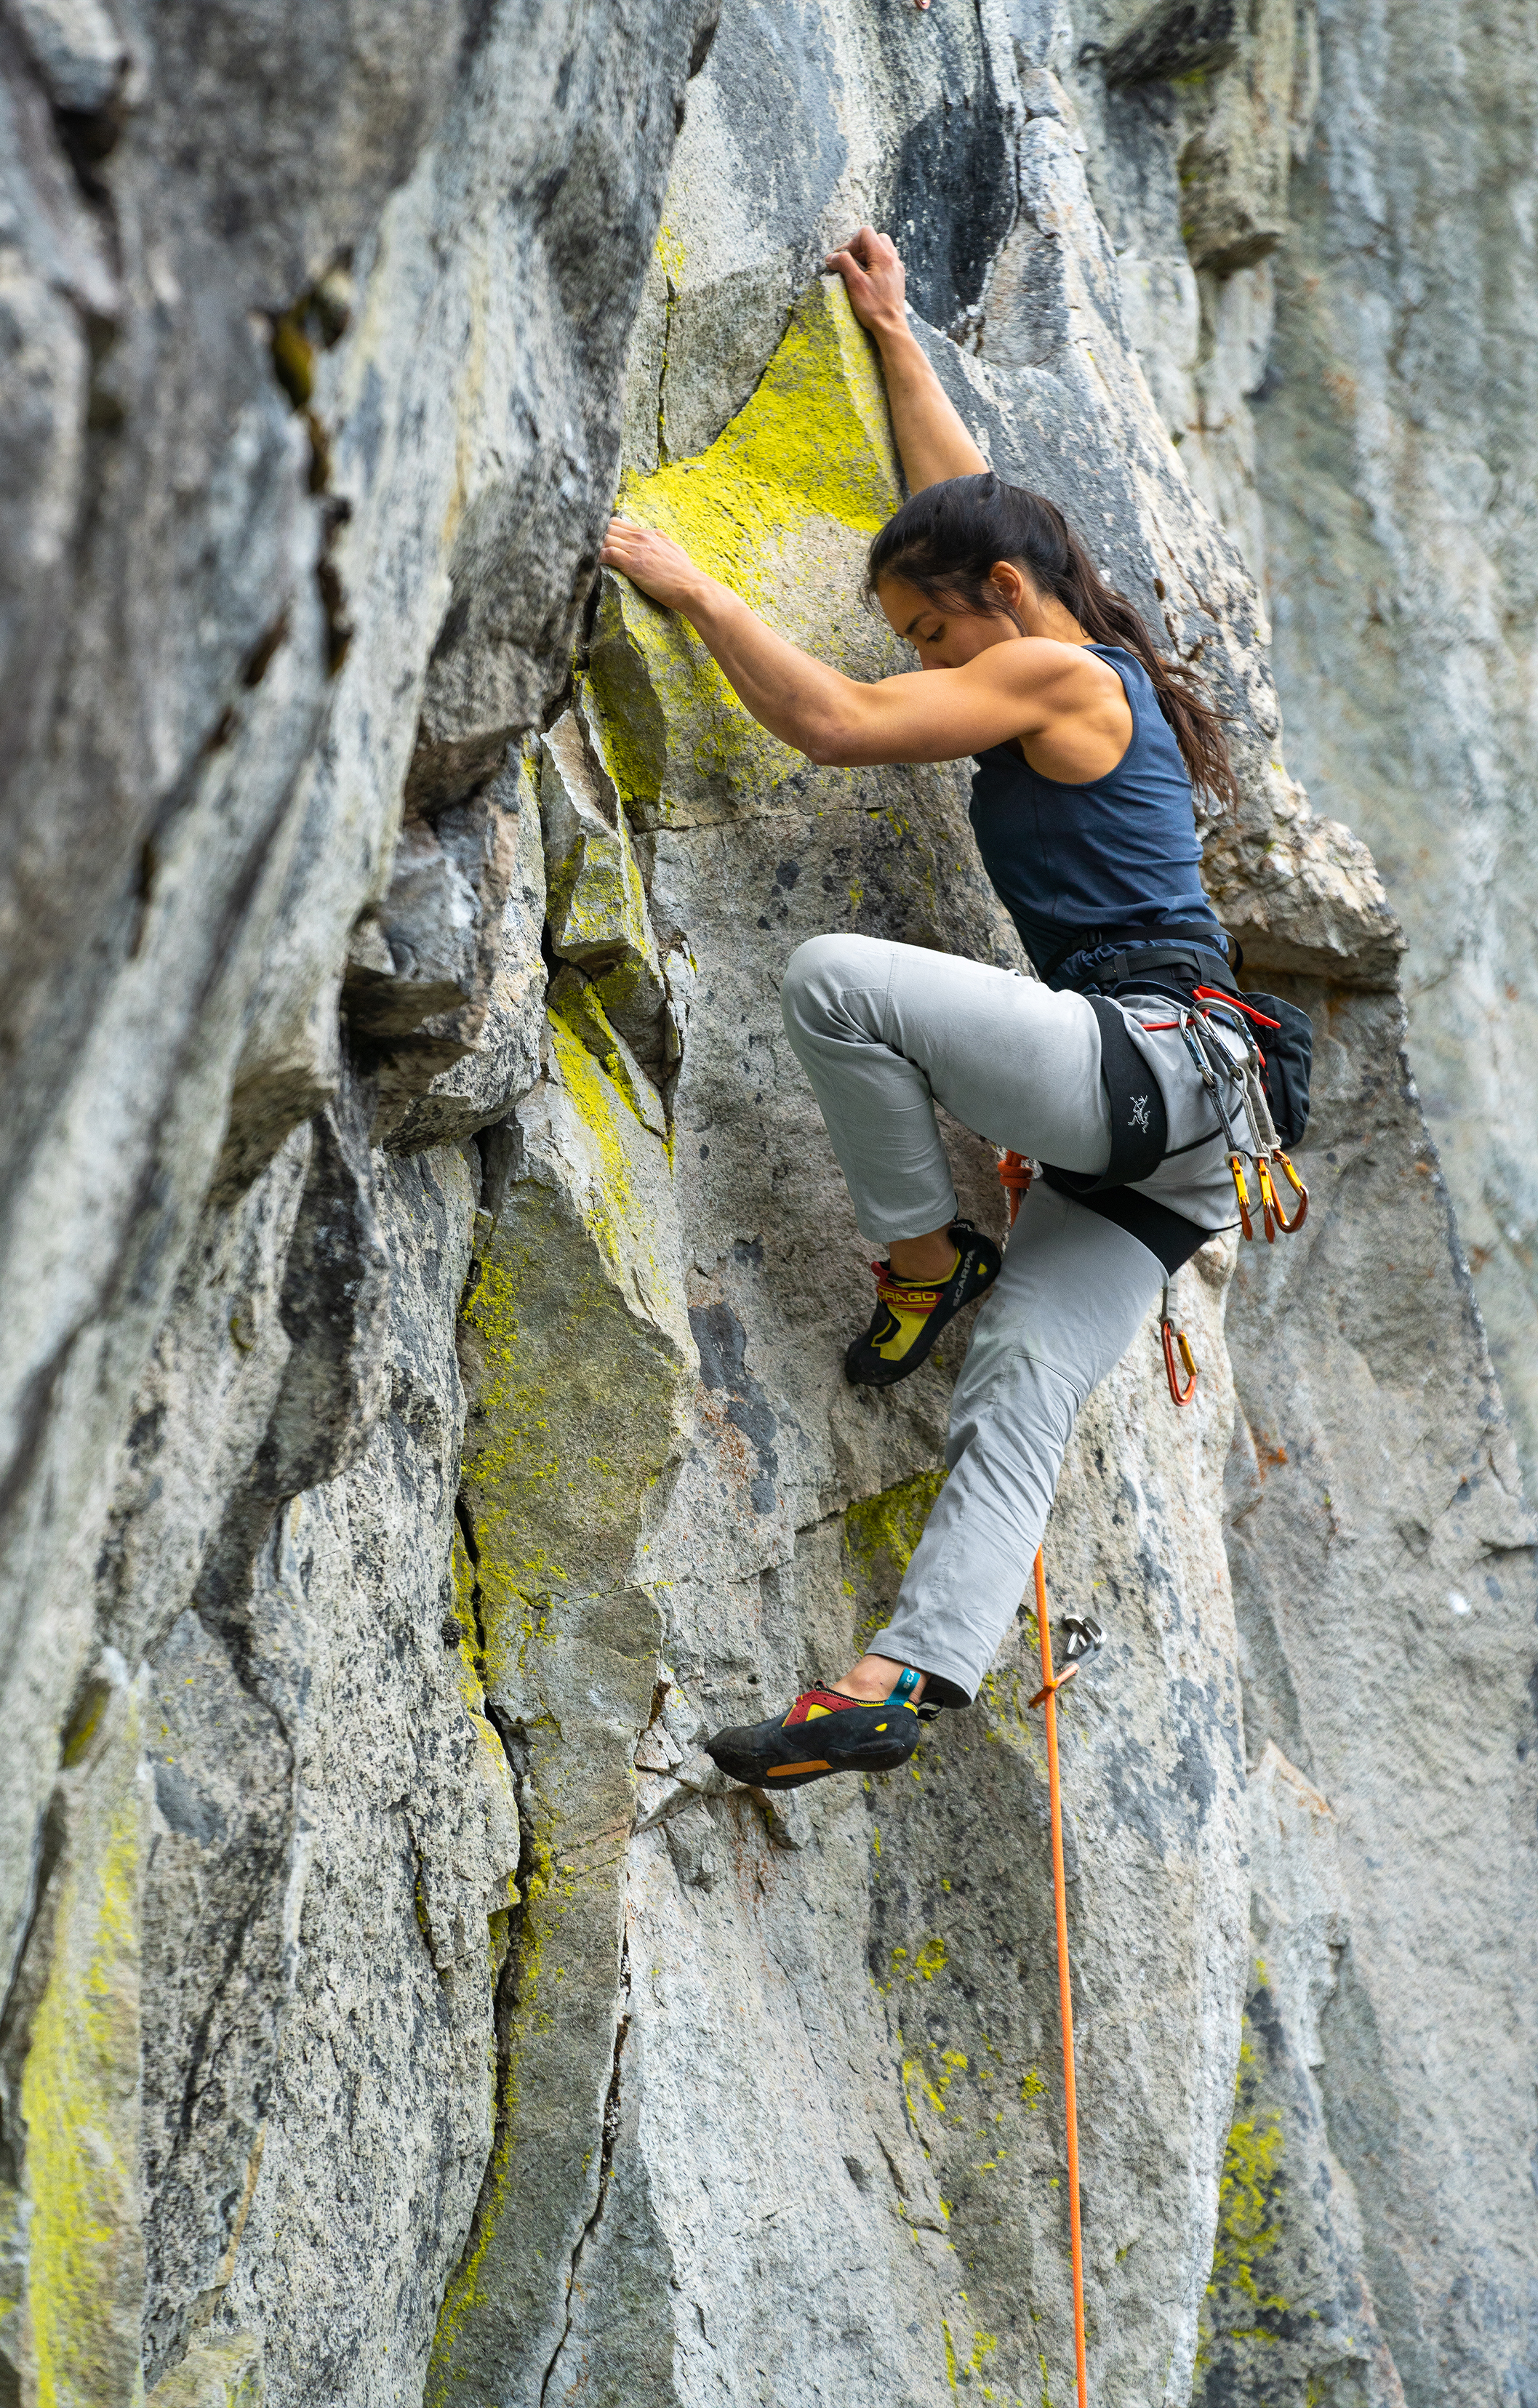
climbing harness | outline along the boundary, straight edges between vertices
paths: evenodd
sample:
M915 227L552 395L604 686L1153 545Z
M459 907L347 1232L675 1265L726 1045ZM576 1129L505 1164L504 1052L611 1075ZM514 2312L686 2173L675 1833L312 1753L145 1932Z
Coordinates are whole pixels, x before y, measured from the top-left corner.
M1172 1276L1213 1233L1159 1202L1143 1189L1165 1157L1168 1140L1165 1099L1128 1027L1126 1010L1114 998L1122 987L1170 998L1177 1016L1143 1024L1148 1031L1179 1030L1223 1136L1243 1236L1255 1235L1256 1215L1245 1165L1252 1162L1267 1238L1298 1228L1306 1213L1306 1192L1282 1144L1297 1141L1306 1125L1312 1031L1306 1015L1276 996L1241 997L1237 989L1206 984L1194 968L1184 984L1160 976L1156 968L1122 982L1110 996L1091 988L1078 988L1095 1012L1100 1034L1100 1067L1111 1132L1110 1160L1100 1175L1075 1172L1045 1162L1040 1168L1044 1182L1139 1239ZM1262 1056L1249 1025L1262 1026L1274 1052ZM1298 1200L1289 1219L1279 1199L1285 1184ZM1156 964L1167 957L1156 948Z
M1254 1240L1258 1216L1268 1243L1301 1227L1307 1214L1308 1191L1285 1149L1276 1116L1283 1118L1288 1141L1297 1142L1306 1124L1313 1034L1306 1014L1274 996L1242 996L1235 986L1206 984L1187 954L1150 947L1148 962L1133 970L1130 953L1114 955L1110 973L1120 986L1170 996L1177 1016L1143 1024L1149 1031L1178 1030L1211 1105L1223 1138L1243 1238ZM1171 1314L1169 1281L1211 1234L1137 1190L1164 1159L1167 1123L1163 1099L1134 1043L1113 995L1082 988L1100 1027L1101 1066L1112 1131L1111 1162L1099 1177L1042 1164L1045 1182L1136 1236L1160 1261L1165 1276L1159 1321L1160 1342L1171 1401L1178 1409L1192 1402L1199 1370L1188 1340ZM1013 1217L1030 1177L1020 1155L1007 1152L999 1167ZM1188 979L1177 984L1158 974L1185 962ZM1254 1029L1266 1030L1272 1056L1261 1054Z
M1059 1761L1056 1713L1057 1692L1075 1677L1083 1661L1100 1648L1104 1633L1088 1617L1065 1617L1065 1663L1060 1673L1054 1670L1042 1550L1038 1547L1033 1568L1042 1687L1030 1700L1031 1707L1043 1706L1047 1754L1060 2016L1064 2068L1064 2091L1078 2408L1088 2408L1076 2093ZM1012 1229L1033 1176L1029 1163L1016 1152L1007 1151L999 1162L999 1177L1009 1197L1009 1220Z

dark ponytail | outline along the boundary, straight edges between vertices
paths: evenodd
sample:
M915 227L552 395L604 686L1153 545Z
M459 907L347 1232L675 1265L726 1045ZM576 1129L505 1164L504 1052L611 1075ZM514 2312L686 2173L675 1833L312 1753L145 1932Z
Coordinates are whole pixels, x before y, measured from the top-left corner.
M1192 671L1156 653L1141 615L1127 599L1105 582L1057 506L1041 494L1005 483L990 472L949 480L921 489L888 522L870 545L865 584L867 595L874 595L881 579L899 577L936 604L988 616L1012 616L990 574L998 562L1018 566L1042 595L1058 600L1094 642L1121 646L1145 668L1197 790L1236 805L1238 793L1222 721Z

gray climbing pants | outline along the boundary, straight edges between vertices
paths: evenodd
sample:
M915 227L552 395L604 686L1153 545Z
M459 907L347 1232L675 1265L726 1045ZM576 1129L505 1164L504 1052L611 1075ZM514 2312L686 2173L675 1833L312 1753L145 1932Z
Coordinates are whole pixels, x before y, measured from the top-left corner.
M800 945L788 964L782 998L787 1036L815 1091L865 1237L883 1243L944 1227L958 1207L934 1111L935 1101L991 1142L1078 1172L1102 1171L1110 1157L1110 1122L1100 1073L1100 1026L1087 1001L1006 971L915 947L853 936L825 936ZM1142 1241L1039 1181L1026 1197L998 1283L982 1303L952 1404L946 1457L949 1474L909 1565L889 1622L868 1641L870 1650L941 1677L972 1697L1015 1613L1045 1526L1067 1442L1084 1399L1121 1357L1160 1290L1163 1267ZM1124 1005L1130 1034L1157 1077L1168 1112L1170 1154L1140 1191L1200 1226L1215 1229L1232 1222L1232 1193L1220 1130L1178 1032L1157 1026L1174 1016L1167 1000L1150 996Z

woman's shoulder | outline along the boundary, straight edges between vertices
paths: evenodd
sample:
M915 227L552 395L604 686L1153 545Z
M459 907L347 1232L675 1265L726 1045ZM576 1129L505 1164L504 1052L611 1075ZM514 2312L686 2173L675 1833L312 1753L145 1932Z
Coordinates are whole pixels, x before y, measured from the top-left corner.
M1083 648L1117 670L1129 669L1144 681L1148 681L1146 668L1135 652L1119 644L1092 642Z
M1143 664L1133 652L1120 645L1108 643L1091 643L1084 648L1101 662L1105 667L1119 678L1135 720L1139 717L1141 705L1157 699L1152 681Z

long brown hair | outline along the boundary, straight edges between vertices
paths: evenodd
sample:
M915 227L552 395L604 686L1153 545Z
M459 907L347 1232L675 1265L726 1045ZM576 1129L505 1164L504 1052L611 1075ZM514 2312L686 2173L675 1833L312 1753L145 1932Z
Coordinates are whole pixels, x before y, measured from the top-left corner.
M1007 484L990 472L941 481L918 491L874 538L868 559L865 590L872 597L882 578L899 577L936 604L987 616L1013 616L990 574L997 562L1011 562L1042 593L1059 601L1096 643L1120 646L1135 656L1147 673L1195 787L1223 801L1237 804L1238 791L1221 717L1193 671L1157 653L1138 609L1103 580L1060 509L1042 494Z

